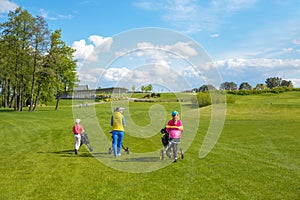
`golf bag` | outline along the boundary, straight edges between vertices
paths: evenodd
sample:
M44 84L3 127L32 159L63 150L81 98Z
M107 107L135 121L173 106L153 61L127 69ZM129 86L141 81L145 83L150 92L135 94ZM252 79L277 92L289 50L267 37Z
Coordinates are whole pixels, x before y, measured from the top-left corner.
M88 134L87 133L83 133L81 136L81 142L80 147L83 143L84 144L90 149L88 150L92 152L93 151L93 147L91 146L89 141Z
M161 132L160 130L161 134L165 134L161 137L161 141L164 147L166 147L168 145L169 135L166 130L166 128L165 126L162 130L161 128Z

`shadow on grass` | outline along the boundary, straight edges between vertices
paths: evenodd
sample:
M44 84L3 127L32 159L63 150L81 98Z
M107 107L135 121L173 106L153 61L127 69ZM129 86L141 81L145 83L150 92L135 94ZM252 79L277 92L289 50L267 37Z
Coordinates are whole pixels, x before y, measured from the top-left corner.
M72 150L64 150L60 151L46 152L37 152L40 153L44 153L57 154L61 156L62 157L94 157L88 152L80 152L79 150L77 155L75 155L73 148Z
M136 157L134 158L126 158L122 160L116 160L119 162L155 162L161 159L158 157Z

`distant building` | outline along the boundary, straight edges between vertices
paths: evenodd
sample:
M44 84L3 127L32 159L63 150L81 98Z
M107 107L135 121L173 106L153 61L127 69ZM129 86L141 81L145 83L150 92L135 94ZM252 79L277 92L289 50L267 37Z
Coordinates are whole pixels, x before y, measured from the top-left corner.
M95 98L95 95L98 94L104 93L107 94L118 94L122 95L128 93L129 90L125 88L118 87L114 87L97 89L89 89L88 85L79 85L75 88L74 89L72 94L68 93L63 94L61 97L61 99L90 99Z

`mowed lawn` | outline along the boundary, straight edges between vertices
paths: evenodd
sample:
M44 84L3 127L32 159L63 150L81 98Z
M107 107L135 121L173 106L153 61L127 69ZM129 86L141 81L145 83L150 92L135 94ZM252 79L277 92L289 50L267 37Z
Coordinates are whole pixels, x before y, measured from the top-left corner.
M101 162L89 153L87 148L81 147L79 155L74 155L73 148L73 137L71 131L73 124L73 114L70 102L62 102L61 106L57 112L51 107L40 107L34 112L15 112L8 110L0 109L0 134L1 138L0 169L0 199L273 199L300 199L300 92L287 92L279 94L266 94L246 96L235 96L236 103L227 105L226 118L221 136L212 151L205 158L199 159L199 152L210 121L210 106L202 108L192 108L200 111L200 122L197 134L189 148L185 149L184 158L177 163L172 163L161 169L145 173L133 173L121 171L111 168ZM124 143L134 152L144 152L161 147L161 133L157 133L154 137L147 139L139 139L125 135ZM131 116L139 124L145 123L147 113L140 113L154 103L166 108L168 112L174 108L178 109L178 103L169 103L165 102L153 103L129 103L132 109ZM98 115L99 120L109 121L111 113L110 103L102 103L94 107L104 115ZM109 131L109 124L103 127L105 132ZM103 152L103 156L109 156L107 152ZM190 130L185 130L184 134L188 134ZM149 162L145 159L137 162ZM124 165L130 165L124 161Z

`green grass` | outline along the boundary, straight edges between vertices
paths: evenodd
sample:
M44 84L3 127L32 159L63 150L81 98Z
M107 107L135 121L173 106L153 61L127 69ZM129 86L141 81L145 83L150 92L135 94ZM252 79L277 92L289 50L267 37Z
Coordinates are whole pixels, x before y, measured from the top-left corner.
M54 107L39 107L36 112L11 112L7 110L0 110L0 134L1 138L0 169L0 199L299 199L300 193L300 96L299 92L288 92L279 94L268 94L244 96L235 96L236 103L227 105L226 119L223 130L218 142L210 153L203 159L197 158L210 121L210 107L201 108L199 128L191 146L185 150L185 158L177 163L168 165L161 169L146 173L133 173L116 170L99 161L99 157L112 160L106 152L94 157L83 146L76 157L73 152L73 137L71 133L71 128L73 124L73 113L69 102L65 102L60 106L58 111L54 111ZM146 152L161 148L160 133L148 138L137 138L129 135L125 136L124 143L134 152ZM147 124L151 121L148 111L154 103L139 103L129 103L132 120L138 125ZM101 123L101 127L108 137L111 103L96 104L96 116ZM122 165L139 164L151 165L152 159L131 159L130 154L121 156L132 162L123 162ZM174 109L179 109L179 102L159 102L160 106L164 107L167 113ZM184 136L189 137L190 131L186 125ZM81 122L90 129L86 121ZM157 162L162 162L157 154ZM91 140L91 144L97 145Z

